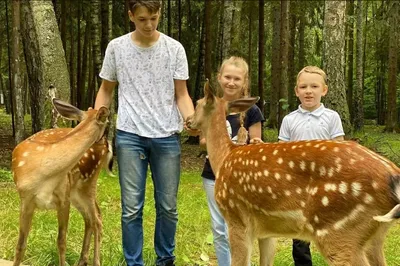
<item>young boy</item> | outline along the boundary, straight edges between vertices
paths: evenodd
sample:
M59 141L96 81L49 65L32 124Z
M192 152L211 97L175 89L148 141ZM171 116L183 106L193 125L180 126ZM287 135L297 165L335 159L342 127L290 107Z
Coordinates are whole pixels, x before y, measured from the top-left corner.
M317 67L313 66L307 66L300 71L297 77L297 83L295 88L295 92L301 103L298 109L284 117L279 133L279 141L286 141L323 139L344 140L344 132L339 114L331 109L325 108L321 101L321 97L326 95L328 88L326 81L326 75L324 71ZM309 243L299 240L293 239L293 248L292 252L295 266L312 266L311 254L310 252Z
M108 44L100 76L103 80L97 96L95 106L97 110L101 105L110 106L114 89L118 82L118 111L116 141L122 209L122 240L124 256L128 266L143 265L143 228L142 221L147 170L150 165L154 187L156 218L154 245L157 256L156 265L174 266L175 233L178 219L177 208L177 195L180 176L180 141L178 133L183 129L183 121L195 111L186 86L188 75L188 65L184 48L179 42L157 31L160 15L161 1L139 0L129 0L129 18L135 25L134 31L113 40Z

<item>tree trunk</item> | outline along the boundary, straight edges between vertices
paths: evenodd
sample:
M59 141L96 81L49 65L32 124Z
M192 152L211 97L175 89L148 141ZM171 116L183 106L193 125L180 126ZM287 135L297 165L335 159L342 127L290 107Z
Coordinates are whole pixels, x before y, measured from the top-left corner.
M364 29L363 20L364 19L363 14L363 6L361 0L357 0L357 13L356 32L357 36L356 43L356 88L354 91L354 101L353 126L355 131L361 131L364 125L364 112L363 105L364 101L363 84L363 54L364 56L363 47L363 33Z
M211 57L212 59L212 54L211 29L211 14L212 10L211 1L205 0L205 18L204 16L205 22L205 78L209 80L211 80L212 66Z
M101 47L101 58L103 58L104 57L106 48L109 41L109 27L110 29L111 25L109 25L109 1L101 1Z
M264 7L265 3L264 0L259 0L259 44L258 42L259 48L259 56L258 67L259 65L258 74L258 94L260 98L260 99L257 104L261 111L264 115L264 82L265 60L265 41L264 20ZM248 74L251 75L251 73Z
M347 50L348 57L347 58L347 104L348 104L351 121L354 121L353 116L354 118L353 103L353 67L354 61L353 57L354 51L354 0L348 0L346 8L347 17L347 21L346 25L347 29L347 37L348 41Z
M223 13L224 19L223 33L222 50L222 59L223 59L227 58L230 52L231 40L231 29L233 14L233 5L232 0L224 0L224 9Z
M280 29L281 31L280 40L281 54L280 52L281 73L281 77L279 91L279 107L278 124L278 128L280 128L283 118L288 112L288 57L289 35L289 1L281 0L281 25Z
M346 134L351 133L351 127L348 106L347 107L346 97L344 71L343 66L344 66L345 28L344 18L345 12L345 1L326 1L325 4L324 31L323 35L324 37L324 67L328 77L329 77L329 91L325 100L326 106L338 112L341 118L344 130Z
M279 90L281 77L280 50L280 2L271 2L272 6L273 4L271 17L273 18L272 57L271 62L271 75L270 108L270 112L267 126L271 128L278 128L278 110L279 104L278 100L279 96Z
M25 127L24 124L24 113L22 81L22 75L20 67L20 4L20 0L14 0L12 3L12 15L13 21L12 36L12 75L12 84L14 107L15 131L14 135L15 145L21 142L24 138Z
M81 82L82 68L82 49L81 32L81 27L82 7L82 2L81 0L78 4L77 30L77 65L76 80L77 92L77 96L76 100L77 104L76 106L81 109L83 107L82 104L82 100L83 90Z
M66 26L67 14L68 13L66 9L66 0L61 0L61 13L60 11L61 18L60 16L61 22L60 31L63 48L65 52L65 56L66 54L66 34L67 30ZM70 6L72 6L71 4Z
M289 36L288 57L288 71L288 99L289 111L292 111L296 109L297 103L294 89L296 84L295 59L295 50L296 31L296 27L297 17L295 12L297 8L296 2L291 2L290 7L290 13L289 28L290 32Z
M389 5L389 22L390 28L389 43L388 80L388 87L387 104L388 102L387 111L387 117L385 131L390 132L394 132L398 127L397 106L396 102L397 98L397 76L398 52L399 48L398 46L399 24L399 2L395 1L391 1Z
M100 17L100 13L101 5L100 0L91 0L91 40L92 44L93 64L93 69L94 85L93 83L94 89L94 93L101 84L101 79L99 76L100 71L102 62L101 59L101 51L100 47L101 39L100 30L101 32ZM93 95L89 102L88 102L90 106L93 106L95 100Z
M44 0L42 1L24 1L22 5L22 19L23 17L22 29L23 43L30 85L31 99L32 131L35 133L50 126L52 105L48 89L51 84L57 88L57 97L65 101L70 100L70 83L66 61L52 3L50 0Z
M88 82L87 88L85 91L86 80L88 68L88 61L90 57L90 55L88 59L88 55L90 52L90 33L91 23L90 19L86 19L87 23L86 22L84 41L83 47L82 68L80 79L81 97L82 101L82 105L81 109L87 109L88 107L88 97L90 89L89 85L90 83ZM86 13L85 16L87 18L90 16Z
M193 101L195 102L201 98L203 94L203 88L202 84L204 84L204 71L205 43L205 36L204 23L204 19L203 21L199 36L200 37L199 44L199 51L197 67L196 76L196 81L194 91L194 97Z
M70 47L69 66L69 70L70 82L71 86L70 87L71 93L70 102L73 106L77 106L77 90L75 82L75 70L74 66L75 58L75 49L74 47L75 43L74 34L75 36L74 30L74 26L72 14L73 14L72 4L70 4L70 13L71 15L69 19L70 19ZM74 120L73 123L74 125Z

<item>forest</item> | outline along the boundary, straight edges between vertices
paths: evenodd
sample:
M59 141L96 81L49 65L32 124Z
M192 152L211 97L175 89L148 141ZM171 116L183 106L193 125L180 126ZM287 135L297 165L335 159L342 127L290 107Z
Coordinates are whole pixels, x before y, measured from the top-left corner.
M214 80L218 67L224 58L233 55L244 57L250 65L251 94L260 96L259 106L267 119L265 127L278 128L284 115L297 107L298 103L294 94L294 87L298 71L307 65L317 65L327 72L329 91L324 100L325 105L339 112L347 135L361 130L367 122L385 126L387 132L398 132L400 108L399 87L399 1L288 1L174 0L163 0L159 30L181 42L186 49L190 70L190 78L187 83L190 94L194 102L202 96L202 88L206 78ZM110 40L134 29L127 15L127 1L115 1L86 0L78 1L56 0L41 1L1 1L0 6L1 31L6 38L0 39L0 94L7 113L12 114L14 134L18 143L23 137L23 114L32 114L32 133L51 126L52 118L48 99L50 94L62 98L83 109L93 105L95 95L101 81L98 76L107 44Z

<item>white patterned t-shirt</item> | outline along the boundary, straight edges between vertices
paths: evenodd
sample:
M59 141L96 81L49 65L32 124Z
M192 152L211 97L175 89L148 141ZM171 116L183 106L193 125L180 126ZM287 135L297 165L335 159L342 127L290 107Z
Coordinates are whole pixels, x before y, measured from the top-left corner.
M118 82L118 108L117 129L139 135L144 137L155 138L167 137L175 133L182 131L183 127L182 119L177 106L175 98L175 94L174 79L179 80L186 80L189 78L188 73L188 64L184 48L179 42L161 33L157 42L149 48L143 48L135 45L131 38L131 32L111 41L107 47L100 75L102 79Z

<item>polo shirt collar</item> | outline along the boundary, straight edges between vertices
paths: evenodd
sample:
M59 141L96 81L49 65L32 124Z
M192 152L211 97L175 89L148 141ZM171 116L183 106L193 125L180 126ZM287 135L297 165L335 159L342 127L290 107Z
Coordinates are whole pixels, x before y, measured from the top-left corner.
M315 110L311 112L302 108L301 105L299 105L298 110L299 112L304 114L308 114L308 113L316 117L320 117L323 113L325 109L324 105L323 104L322 102L320 106L320 107Z

